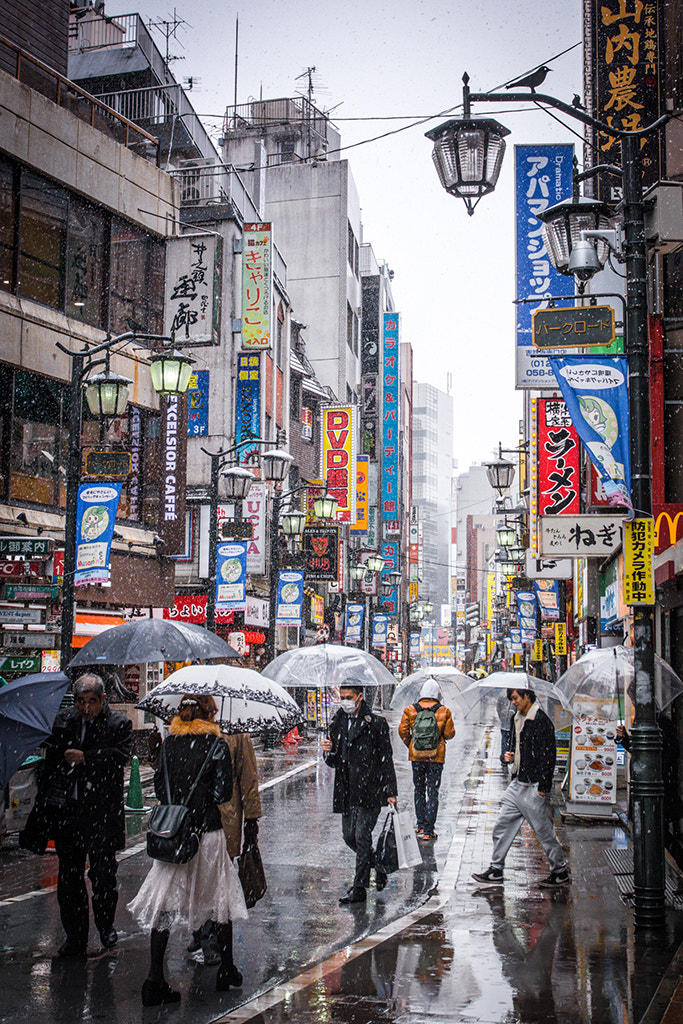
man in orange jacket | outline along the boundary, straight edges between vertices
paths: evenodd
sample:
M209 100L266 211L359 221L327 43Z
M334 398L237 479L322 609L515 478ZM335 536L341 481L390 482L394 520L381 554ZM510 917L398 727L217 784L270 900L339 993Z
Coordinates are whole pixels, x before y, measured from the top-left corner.
M399 736L408 747L413 776L415 809L419 840L432 841L438 839L434 829L438 809L439 791L445 755L445 742L455 736L455 729L451 711L440 703L441 693L438 683L431 678L423 684L418 702L405 708L399 727Z

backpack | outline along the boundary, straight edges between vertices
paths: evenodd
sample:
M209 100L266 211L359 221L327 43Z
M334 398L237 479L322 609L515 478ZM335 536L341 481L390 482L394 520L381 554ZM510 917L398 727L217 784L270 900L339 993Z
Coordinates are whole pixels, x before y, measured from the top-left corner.
M418 704L413 705L417 713L411 735L411 747L415 758L419 760L424 759L430 759L435 757L440 739L440 731L435 712L442 706L438 703L434 706L429 708L422 707Z

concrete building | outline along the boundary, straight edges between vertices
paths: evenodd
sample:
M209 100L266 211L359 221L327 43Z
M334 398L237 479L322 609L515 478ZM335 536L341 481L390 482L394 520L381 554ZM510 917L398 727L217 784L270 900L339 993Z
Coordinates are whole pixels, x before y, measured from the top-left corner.
M415 382L413 388L413 504L418 506L423 527L423 571L420 586L420 598L428 599L438 611L440 604L450 604L452 500L453 452L453 400L451 396L430 384Z

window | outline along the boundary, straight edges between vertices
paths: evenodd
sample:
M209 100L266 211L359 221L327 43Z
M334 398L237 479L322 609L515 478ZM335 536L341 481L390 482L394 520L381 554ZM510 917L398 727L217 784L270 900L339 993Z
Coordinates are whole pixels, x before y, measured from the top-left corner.
M10 461L10 481L9 498L50 505L62 505L65 500L67 433L68 435L67 386L52 379L17 369L14 373L12 411L12 439Z
M14 268L14 259L16 244L16 221L15 198L14 171L10 165L0 160L0 287L9 290L13 288Z
M353 352L354 340L354 325L355 315L349 303L347 301L347 345Z
M113 217L111 237L110 324L113 333L122 333L132 329L136 329L154 334L161 334L163 329L164 246L133 225Z
M313 441L313 410L309 407L302 406L301 411L301 438L308 441Z
M348 232L347 259L354 276L358 277L359 269L359 246L350 222L348 222Z
M106 308L105 304L106 286L105 276L106 260L106 236L107 222L103 212L75 197L69 199L65 311L68 316L98 327L106 322Z
M66 243L67 199L65 190L30 172L23 172L21 178L20 239L18 290L21 295L57 309L63 309L63 297L64 263Z

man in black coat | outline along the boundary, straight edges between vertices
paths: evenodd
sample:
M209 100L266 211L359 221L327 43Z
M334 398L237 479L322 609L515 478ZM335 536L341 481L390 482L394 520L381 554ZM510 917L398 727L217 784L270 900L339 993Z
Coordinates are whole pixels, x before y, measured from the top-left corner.
M66 940L59 951L60 956L82 955L86 952L89 926L88 899L84 875L87 857L92 891L93 914L103 947L111 949L117 942L114 920L118 897L116 851L125 847L124 769L131 752L132 723L124 716L111 710L106 703L103 682L97 674L81 676L74 684L75 710L57 721L47 747L45 773L40 793L53 803L53 834L59 865L57 894Z
M335 769L333 812L342 814L342 830L344 841L356 854L356 867L353 885L339 901L342 905L365 902L371 867L375 864L372 842L372 832L383 804L397 805L397 786L388 723L381 717L372 713L364 700L362 686L347 685L340 688L341 709L336 714L330 726L329 739L324 740L322 746L326 763ZM384 888L387 878L386 873L375 867L377 891Z

